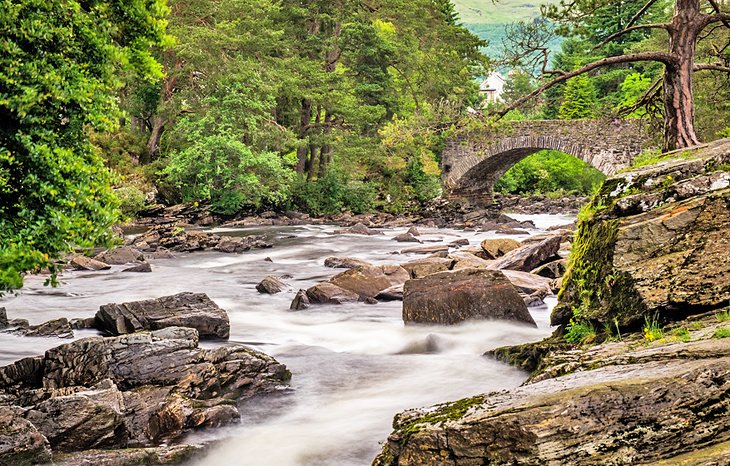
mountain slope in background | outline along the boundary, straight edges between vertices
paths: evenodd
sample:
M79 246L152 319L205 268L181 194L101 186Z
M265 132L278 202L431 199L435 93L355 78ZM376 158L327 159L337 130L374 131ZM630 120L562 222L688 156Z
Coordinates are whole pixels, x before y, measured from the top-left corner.
M460 16L460 20L468 29L481 38L487 40L489 44L485 51L490 57L497 57L502 48L502 39L505 34L505 26L510 23L538 17L540 13L540 5L547 3L558 3L558 0L545 0L534 2L527 0L452 0Z

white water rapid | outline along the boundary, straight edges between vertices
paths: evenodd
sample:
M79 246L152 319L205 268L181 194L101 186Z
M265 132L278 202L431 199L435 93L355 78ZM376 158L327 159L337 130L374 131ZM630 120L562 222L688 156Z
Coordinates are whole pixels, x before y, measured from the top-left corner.
M151 274L121 273L122 265L103 272L64 272L60 288L45 288L41 277L27 277L25 288L17 295L0 299L10 318L24 318L35 324L59 317L92 317L101 304L159 297L186 291L207 293L219 306L228 311L231 321L231 343L244 343L273 356L292 370L291 390L272 396L254 398L241 404L242 423L231 427L188 434L186 442L216 441L206 454L192 463L197 466L218 465L285 466L360 466L370 464L391 429L393 415L405 409L430 405L486 392L515 387L523 382L527 374L481 356L485 351L499 346L537 340L549 334L549 311L556 299L548 297L548 306L530 309L538 329L506 322L484 321L452 326L403 326L400 302L335 306L316 306L296 313L288 310L295 293L341 271L323 267L326 256L355 257L377 264L406 262L423 256L392 253L414 244L395 243L391 238L405 229L386 230L383 236L332 235L333 227L310 226L225 230L225 234L266 234L275 248L231 255L214 252L183 254L174 259L154 261ZM66 341L55 339L20 337L0 333L0 366L24 357L35 355ZM474 246L487 237L498 237L492 233L421 228L425 239L448 243L464 237ZM259 294L254 286L268 274L290 274L291 291L272 296ZM539 228L530 233L534 234L551 225L570 223L570 216L514 216L533 220ZM92 331L76 331L76 339L96 334Z

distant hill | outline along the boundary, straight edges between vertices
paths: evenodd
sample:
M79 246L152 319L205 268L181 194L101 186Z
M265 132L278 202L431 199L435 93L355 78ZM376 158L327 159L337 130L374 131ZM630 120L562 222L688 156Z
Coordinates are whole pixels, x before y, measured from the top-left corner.
M501 49L502 39L505 33L504 29L506 24L537 17L540 13L540 4L556 4L559 0L545 0L532 2L528 0L474 0L452 0L459 12L460 20L468 29L481 38L486 40L490 43L485 52L491 56L496 56Z

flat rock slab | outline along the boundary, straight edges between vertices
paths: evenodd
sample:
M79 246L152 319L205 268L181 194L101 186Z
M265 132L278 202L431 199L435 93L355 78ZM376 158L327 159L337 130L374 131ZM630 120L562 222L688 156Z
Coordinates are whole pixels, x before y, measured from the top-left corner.
M461 269L463 270L436 273L420 279L409 280L405 283L403 302L403 321L409 323L453 325L471 319L501 319L518 321L537 326L528 311L523 299L501 271L478 269Z
M528 272L550 261L553 257L557 255L562 240L560 235L551 236L539 241L531 241L497 259L490 267L499 270L508 269Z
M701 464L727 464L727 455L722 462L680 462L671 460L716 445L726 444L730 438L730 422L727 393L730 386L730 357L677 361L669 364L665 361L608 367L576 373L524 386L511 391L486 394L426 409L408 411L397 416L394 422L395 431L391 434L380 455L374 462L374 466L437 465L448 466L471 465L536 465Z
M228 339L230 332L230 325L227 313L213 302L206 294L198 293L181 293L176 295L154 299L118 304L109 304L101 306L95 317L97 328L113 335L119 335L132 333L142 330L156 330L168 327L185 327L197 329L201 338Z

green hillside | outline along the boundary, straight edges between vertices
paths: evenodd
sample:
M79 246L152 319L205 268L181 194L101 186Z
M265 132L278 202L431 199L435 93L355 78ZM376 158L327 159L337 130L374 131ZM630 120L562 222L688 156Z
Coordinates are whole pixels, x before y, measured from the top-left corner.
M471 31L479 37L488 41L489 45L484 52L491 56L496 56L501 48L505 25L513 22L538 17L541 3L558 3L558 0L546 0L534 2L527 0L453 0L459 14L461 22Z

